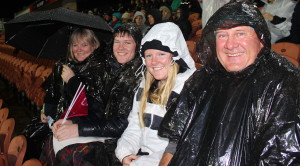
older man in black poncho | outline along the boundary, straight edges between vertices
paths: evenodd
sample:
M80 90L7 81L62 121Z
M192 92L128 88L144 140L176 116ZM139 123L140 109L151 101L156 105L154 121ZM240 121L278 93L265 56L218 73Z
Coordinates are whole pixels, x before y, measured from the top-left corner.
M270 33L264 20L258 9L249 2L241 2L231 1L218 10L210 19L203 31L201 40L198 44L198 54L203 61L204 67L200 69L187 81L181 96L176 103L167 113L160 127L159 135L168 138L170 142L163 159L173 156L170 165L186 165L190 166L197 165L228 165L235 166L247 165L251 166L258 165L300 165L300 121L299 117L300 109L300 74L299 69L283 57L271 50Z

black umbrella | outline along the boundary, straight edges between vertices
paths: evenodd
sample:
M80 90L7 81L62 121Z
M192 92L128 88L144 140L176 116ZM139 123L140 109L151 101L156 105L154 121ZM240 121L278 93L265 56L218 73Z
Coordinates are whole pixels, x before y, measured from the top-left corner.
M100 41L109 42L112 38L112 28L99 16L89 15L82 13L63 8L58 8L50 10L35 12L22 15L4 24L5 29L5 33L6 43L24 51L32 55L40 58L56 60L66 56L68 44L69 37L72 31L76 28L87 28L91 29L95 32L97 36Z

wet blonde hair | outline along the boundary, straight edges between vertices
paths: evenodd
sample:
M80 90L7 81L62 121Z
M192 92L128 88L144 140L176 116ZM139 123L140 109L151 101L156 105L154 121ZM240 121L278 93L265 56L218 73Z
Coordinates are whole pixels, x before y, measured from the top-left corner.
M156 88L153 92L149 92L152 85L155 81L155 79L148 71L146 72L145 85L142 95L141 94L140 107L139 116L140 124L143 128L145 126L143 116L144 112L145 113L147 101L149 98L153 104L159 104L163 107L165 107L168 101L170 95L175 84L176 78L176 76L179 70L179 66L177 63L173 63L170 67L169 72L168 70L168 75L167 79L161 82L161 86Z
M72 44L77 42L81 40L87 41L90 44L96 49L99 47L100 47L100 43L98 39L93 31L89 29L80 28L76 28L72 33L69 39L69 44L68 57L67 55L68 60L74 61L77 62L77 59L76 59L72 50Z

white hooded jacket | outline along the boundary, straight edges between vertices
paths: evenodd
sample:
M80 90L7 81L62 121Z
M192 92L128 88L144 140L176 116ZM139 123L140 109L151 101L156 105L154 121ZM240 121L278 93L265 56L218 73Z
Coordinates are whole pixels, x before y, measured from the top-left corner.
M263 13L267 12L274 16L283 17L287 19L284 22L277 24L276 25L271 23L270 21L266 20L267 24L268 27L271 34L271 43L273 44L277 41L281 39L290 35L290 30L292 25L291 21L293 12L296 5L296 2L292 0L276 0L271 4L267 3L267 0L262 0L265 4L262 10L260 11Z
M145 84L145 80L143 80L140 85L139 90L136 92L133 105L133 109L128 118L129 124L119 140L115 151L117 157L121 162L124 157L132 154L136 155L139 150L149 153L149 155L144 155L135 160L132 161L131 166L153 166L158 165L168 143L168 139L160 137L157 134L160 123L166 112L166 107L158 104L148 103L147 102L146 109L144 116L145 126L143 129L140 125L138 114L140 105L140 96ZM173 60L176 62L184 62L187 67L185 71L177 74L176 81L168 102L175 102L181 91L185 82L192 74L196 70L194 61L190 55L182 33L177 25L168 21L167 23L161 23L154 26L151 29L142 40L141 46L148 41L157 40L161 41L163 46L168 46L172 52L177 52L179 56L173 56Z

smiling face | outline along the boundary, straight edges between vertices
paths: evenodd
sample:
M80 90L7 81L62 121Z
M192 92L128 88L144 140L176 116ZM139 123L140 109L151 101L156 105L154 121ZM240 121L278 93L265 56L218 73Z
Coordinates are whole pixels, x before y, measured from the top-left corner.
M229 29L218 29L216 32L216 47L217 55L218 59L224 68L229 72L240 71L244 69L250 65L254 62L263 45L258 38L256 33L251 27L247 26L239 26Z
M144 53L145 57L145 61L147 70L156 80L166 80L168 77L168 72L170 68L171 65L172 55L171 53L162 51L161 50L151 49L147 49Z
M127 34L120 34L120 33L116 35L114 39L113 48L114 55L119 63L124 64L132 60L135 56L136 43L132 36Z
M74 56L77 60L77 61L81 62L85 60L87 57L91 55L91 54L95 49L96 48L85 39L81 40L77 40L76 42L72 43L71 48L72 51Z

